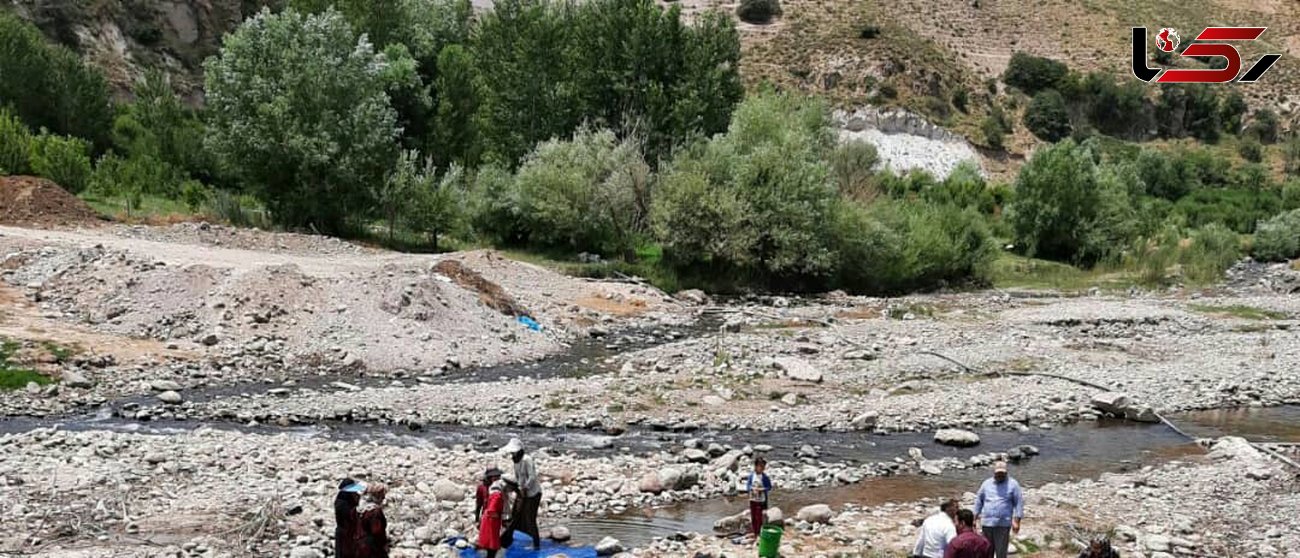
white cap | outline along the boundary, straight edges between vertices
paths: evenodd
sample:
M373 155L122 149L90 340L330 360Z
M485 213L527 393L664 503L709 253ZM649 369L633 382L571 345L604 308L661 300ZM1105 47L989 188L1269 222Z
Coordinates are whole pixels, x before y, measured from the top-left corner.
M506 446L502 447L500 451L509 454L515 453L524 449L524 446L519 438L512 438Z

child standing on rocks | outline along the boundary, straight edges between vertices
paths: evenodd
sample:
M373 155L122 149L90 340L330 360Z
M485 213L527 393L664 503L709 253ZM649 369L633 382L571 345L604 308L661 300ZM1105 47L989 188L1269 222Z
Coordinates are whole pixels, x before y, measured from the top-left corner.
M765 474L766 460L760 456L755 459L753 472L748 476L746 489L749 496L749 500L751 520L751 532L755 537L759 536L764 520L765 512L768 507L768 496L773 487L770 478Z

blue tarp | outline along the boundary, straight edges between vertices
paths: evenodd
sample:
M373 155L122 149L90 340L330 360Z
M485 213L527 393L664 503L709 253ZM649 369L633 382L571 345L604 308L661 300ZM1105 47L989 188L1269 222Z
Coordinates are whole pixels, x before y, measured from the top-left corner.
M532 548L532 540L528 535L516 531L512 546L506 551L505 558L548 558L561 555L571 558L596 558L595 547L580 547L566 546L549 541L543 541L541 550L535 552ZM476 558L480 555L473 549L465 549L460 554L461 558Z

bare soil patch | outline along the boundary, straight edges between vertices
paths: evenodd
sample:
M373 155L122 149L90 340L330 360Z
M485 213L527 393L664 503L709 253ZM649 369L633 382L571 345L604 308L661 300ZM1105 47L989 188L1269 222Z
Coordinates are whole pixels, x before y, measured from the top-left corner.
M103 220L91 207L53 182L42 178L26 176L0 177L0 224L43 225L91 225L98 224Z

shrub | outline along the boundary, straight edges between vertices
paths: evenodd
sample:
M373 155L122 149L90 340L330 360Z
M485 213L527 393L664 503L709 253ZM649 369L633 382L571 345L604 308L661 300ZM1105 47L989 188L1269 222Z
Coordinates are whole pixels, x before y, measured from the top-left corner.
M1285 143L1283 147L1285 172L1289 175L1295 176L1300 174L1300 134L1293 134Z
M30 170L30 154L32 137L26 126L15 116L0 107L0 175L11 174L15 175L28 174Z
M516 181L509 171L498 165L490 164L479 169L473 180L469 195L469 216L472 227L479 236L496 245L519 245L526 242L527 234Z
M1281 198L1278 192L1271 190L1254 191L1232 188L1202 188L1194 191L1177 202L1173 208L1174 214L1182 216L1189 227L1203 227L1213 223L1219 223L1239 233L1252 233L1259 221L1277 213L1281 208Z
M1214 91L1204 84L1170 84L1161 88L1161 93L1156 104L1156 119L1161 137L1171 138L1194 137L1203 141L1216 142L1223 127L1222 122L1223 112L1220 108L1220 102Z
M1257 259L1264 261L1284 261L1300 257L1300 210L1293 210L1277 215L1259 224L1256 231L1252 251L1252 255Z
M407 152L399 159L398 168L395 174L399 190L404 193L407 201L402 210L402 219L414 231L426 235L432 248L439 250L439 236L457 233L461 228L464 215L463 205L465 194L463 186L464 173L459 166L452 166L441 177L437 176L432 160L426 159L422 168L417 166L417 158L413 152Z
M1222 279L1224 272L1243 256L1241 239L1236 233L1224 226L1216 223L1196 230L1190 236L1190 243L1182 255L1181 260L1184 275L1192 282L1198 284L1209 284Z
M1242 130L1242 123L1243 117L1248 108L1244 98L1239 92L1231 91L1221 102L1221 112L1220 119L1223 124L1223 129L1231 134L1239 134Z
M1238 147L1239 154L1246 160L1255 163L1261 162L1263 158L1263 148L1259 140L1253 137L1247 136L1240 141Z
M987 116L981 123L980 127L985 139L985 145L993 149L1001 149L1005 148L1004 139L1006 133L1000 121L992 116Z
M91 162L89 157L90 143L78 138L56 136L48 133L35 137L31 142L30 160L32 172L37 175L48 179L58 184L66 190L75 194L81 192L88 186L92 172Z
M826 232L837 194L824 158L833 146L827 105L813 98L763 91L746 99L737 109L728 132L679 155L662 178L652 209L654 230L663 243L665 259L680 269L707 268L719 275L757 281L788 280L797 284L824 283L834 264Z
M276 15L265 9L226 37L220 55L205 63L208 125L207 145L226 167L235 171L261 196L279 223L294 227L312 227L324 232L340 233L371 208L368 186L381 180L396 154L399 129L380 74L384 62L365 40L357 41L348 23L334 11L307 17L291 10Z
M1088 148L1070 139L1054 145L1039 149L1020 171L1016 181L1016 197L1010 209L1008 217L1015 232L1016 244L1029 256L1066 261L1079 261L1096 219L1101 200L1097 169L1092 154Z
M874 145L864 141L853 140L841 143L832 151L828 158L831 172L841 195L862 202L869 202L878 195L879 190L874 181L875 168L880 162L879 154Z
M209 204L212 197L212 191L202 183L196 180L191 179L181 183L180 188L180 199L190 211L196 213L200 211Z
M140 208L145 192L156 184L166 179L169 173L163 164L155 159L144 158L126 159L110 152L99 159L90 180L90 190L102 196L120 198L125 202L127 216L131 215Z
M174 168L177 173L193 176L211 177L214 170L203 147L204 127L196 112L186 107L174 91L166 76L159 72L150 71L133 87L134 101L125 105L113 123L112 138L118 152L127 157L148 157L158 159Z
M1057 92L1053 90L1046 90L1035 95L1025 113L1024 122L1027 128L1036 136L1044 141L1055 142L1070 136L1072 127L1063 97Z
M649 199L649 170L635 141L617 139L612 131L584 131L577 133L571 141L550 141L539 145L521 166L516 176L523 221L528 231L529 242L539 246L612 255L629 255L636 244L636 238L644 229Z
M875 25L866 25L860 30L859 37L863 39L874 39L880 36L881 30L879 26Z
M1012 56L1007 69L1003 75L1003 80L1007 85L1019 88L1026 93L1032 95L1044 90L1055 88L1068 73L1068 68L1064 63L1046 58L1034 56L1024 52L1016 52Z
M1283 185L1281 196L1282 206L1283 210L1300 209L1300 180L1292 179Z
M964 87L959 87L953 92L951 104L958 110L963 113L968 113L969 93Z
M831 234L837 259L834 286L855 292L891 294L920 289L931 289L958 283L981 283L987 280L996 251L983 219L972 211L960 209L952 205L937 205L916 201L886 201L867 208L851 203L838 203L832 218Z
M1139 82L1126 80L1123 85L1117 84L1113 76L1098 72L1092 72L1087 75L1081 86L1089 120L1100 132L1108 135L1130 139L1141 139L1154 124L1154 107L1146 99L1147 88Z
M780 16L782 12L779 0L741 0L737 10L737 16L743 21L755 24L764 24L770 22L773 17Z
M1272 144L1277 142L1280 136L1280 120L1276 112L1270 109L1265 108L1259 110L1255 113L1251 122L1245 129L1246 134L1254 137L1265 144Z

